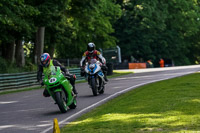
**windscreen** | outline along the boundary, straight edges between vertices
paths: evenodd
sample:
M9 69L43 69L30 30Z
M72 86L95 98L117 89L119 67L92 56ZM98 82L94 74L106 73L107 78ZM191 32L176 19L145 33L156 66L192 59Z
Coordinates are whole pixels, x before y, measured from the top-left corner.
M98 61L95 59L91 59L89 63L90 64L94 64Z

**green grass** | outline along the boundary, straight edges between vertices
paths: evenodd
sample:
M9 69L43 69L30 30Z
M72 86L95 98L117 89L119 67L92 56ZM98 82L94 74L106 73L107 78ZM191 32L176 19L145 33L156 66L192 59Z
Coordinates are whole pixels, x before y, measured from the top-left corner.
M108 78L112 78L120 76L127 75L132 73L134 72L129 72L117 71L119 72L113 71L113 75L108 76Z
M200 73L194 74L154 83L140 87L118 97L95 109L79 118L75 121L70 123L61 129L62 133L72 132L75 133L107 133L105 132L114 133L155 133L159 132L164 133L189 133L200 132Z

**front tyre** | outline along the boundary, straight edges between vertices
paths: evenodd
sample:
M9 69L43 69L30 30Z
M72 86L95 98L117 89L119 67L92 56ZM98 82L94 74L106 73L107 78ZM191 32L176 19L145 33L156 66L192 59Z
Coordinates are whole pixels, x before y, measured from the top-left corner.
M89 81L91 81L91 85L93 94L95 96L97 96L97 88L95 78L93 78Z
M55 99L57 104L59 108L62 113L66 113L67 111L66 97L66 93L65 95L64 91L60 91L62 92L56 92L55 95Z

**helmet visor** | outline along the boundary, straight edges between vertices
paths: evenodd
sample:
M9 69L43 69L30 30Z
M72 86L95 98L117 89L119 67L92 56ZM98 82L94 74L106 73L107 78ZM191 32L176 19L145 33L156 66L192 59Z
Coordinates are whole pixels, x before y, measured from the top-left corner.
M94 48L95 47L88 47L88 51L93 52Z
M48 67L49 65L50 59L48 59L44 61L41 61L42 66L44 67Z

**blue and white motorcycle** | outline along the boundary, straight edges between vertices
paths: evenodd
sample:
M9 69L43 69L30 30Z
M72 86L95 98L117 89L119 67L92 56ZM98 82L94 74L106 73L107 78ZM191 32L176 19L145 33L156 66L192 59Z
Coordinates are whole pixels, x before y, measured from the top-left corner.
M91 88L94 96L97 96L98 92L100 94L103 94L104 93L105 85L104 75L101 69L101 65L102 65L100 62L95 59L92 59L88 62L87 62L85 67L86 77Z

